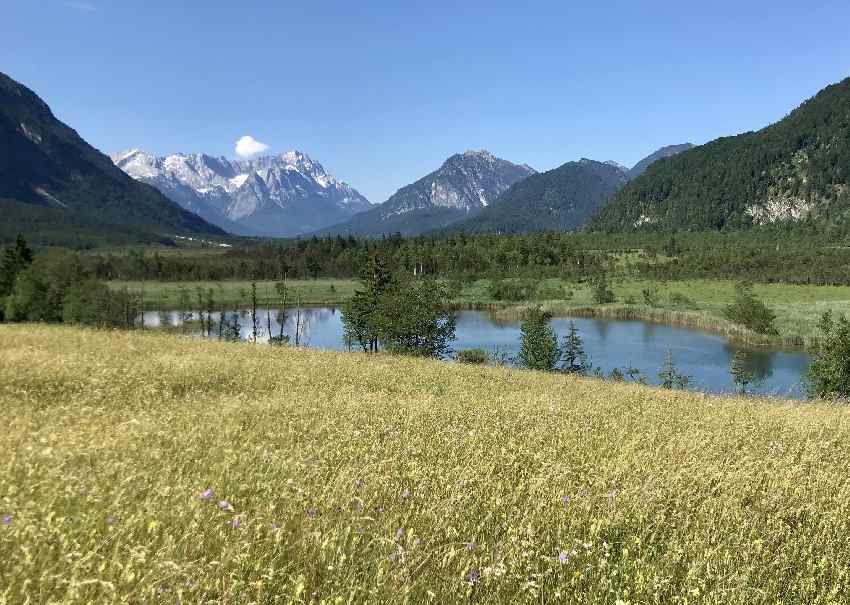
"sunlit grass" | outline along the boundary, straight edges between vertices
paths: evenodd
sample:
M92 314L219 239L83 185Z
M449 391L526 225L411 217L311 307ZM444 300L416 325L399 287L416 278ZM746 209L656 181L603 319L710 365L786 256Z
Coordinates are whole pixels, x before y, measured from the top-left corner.
M627 602L840 603L850 594L850 489L846 464L850 451L850 410L837 406L712 397L497 368L475 367L399 358L207 342L156 334L103 333L60 327L0 326L0 403L5 417L0 437L0 603L95 602L240 603L259 602Z

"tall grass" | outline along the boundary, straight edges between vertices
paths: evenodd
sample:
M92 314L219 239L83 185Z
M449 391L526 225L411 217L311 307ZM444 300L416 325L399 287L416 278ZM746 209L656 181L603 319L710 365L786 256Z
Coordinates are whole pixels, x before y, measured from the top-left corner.
M850 482L850 410L834 406L723 398L520 371L388 357L209 342L146 333L104 333L59 327L0 326L0 407L5 415L0 447L0 603L102 602L223 603L475 602L728 603L840 603L850 594Z

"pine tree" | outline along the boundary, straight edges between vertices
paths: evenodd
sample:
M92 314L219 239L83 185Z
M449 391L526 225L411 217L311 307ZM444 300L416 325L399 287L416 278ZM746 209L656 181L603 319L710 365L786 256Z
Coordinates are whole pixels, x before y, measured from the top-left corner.
M521 327L521 345L519 355L519 361L522 366L531 369L545 371L555 371L561 356L561 351L558 346L557 335L549 324L552 315L538 306L534 306L528 310Z
M586 353L583 346L583 340L579 334L574 322L570 322L570 332L563 339L561 348L563 360L562 370L567 373L584 375L588 373L590 368Z

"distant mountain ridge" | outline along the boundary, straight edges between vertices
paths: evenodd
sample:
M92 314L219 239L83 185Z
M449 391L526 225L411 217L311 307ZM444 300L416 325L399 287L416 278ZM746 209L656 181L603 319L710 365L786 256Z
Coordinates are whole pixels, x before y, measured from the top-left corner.
M625 231L639 229L663 229L709 230L736 229L775 223L792 224L812 220L828 225L847 224L850 217L850 77L822 90L783 119L758 131L720 138L653 165L616 195L590 223L589 228L608 231Z
M55 117L47 104L32 91L4 74L0 73L0 210L4 215L0 232L0 238L9 238L19 231L34 241L70 243L84 243L88 240L111 240L132 241L156 239L176 234L224 235L222 230L180 207L152 188L133 180L113 165L109 158L90 146L73 130Z
M671 145L663 147L653 153L640 161L627 172L630 180L636 178L645 172L649 166L660 160L677 155L694 147L692 143L682 143L684 144Z
M572 231L580 228L618 191L627 184L635 171L642 172L648 166L662 158L669 157L689 148L690 144L665 146L639 162L630 170L621 164L611 161L600 162L584 158L578 161L568 162L555 169L533 175L514 184L490 205L475 216L451 226L448 230L475 233L522 233L544 231Z
M156 157L137 148L112 155L115 164L133 178L151 185L184 208L235 234L286 237L314 231L345 220L372 207L368 200L348 184L338 180L303 152L295 151L249 160L233 160L201 154L175 154Z
M416 235L445 227L478 213L516 182L536 173L530 166L516 164L496 157L485 150L476 150L450 156L438 169L413 183L400 189L385 202L340 224L321 230L321 234L338 234L362 236L376 236L389 233L400 233L407 236Z

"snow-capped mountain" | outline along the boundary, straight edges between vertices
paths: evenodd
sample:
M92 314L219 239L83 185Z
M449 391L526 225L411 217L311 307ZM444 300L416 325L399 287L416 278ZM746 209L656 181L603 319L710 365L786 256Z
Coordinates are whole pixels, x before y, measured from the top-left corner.
M336 233L372 236L398 232L404 235L414 235L441 228L476 214L489 205L513 184L535 173L534 169L526 165L520 165L495 157L486 150L477 150L451 156L438 169L415 182L400 189L384 203L373 207L370 211L356 216L344 223L322 230L323 233Z
M287 237L314 231L345 220L372 207L369 201L352 187L327 173L321 164L310 159L306 154L296 151L249 160L232 160L200 154L175 154L163 157L150 154L138 149L133 149L110 156L114 163L131 177L151 185L185 208L235 234Z

